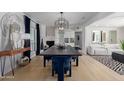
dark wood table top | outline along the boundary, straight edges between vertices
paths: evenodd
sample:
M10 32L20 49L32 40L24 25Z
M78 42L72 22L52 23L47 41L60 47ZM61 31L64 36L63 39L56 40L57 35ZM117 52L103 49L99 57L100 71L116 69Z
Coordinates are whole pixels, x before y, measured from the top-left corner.
M54 55L61 56L67 56L65 55L69 56L67 55L72 56L80 56L83 54L81 52L76 49L72 47L66 47L63 49L61 49L56 46L53 46L48 49L44 51L39 55L43 56L47 55L45 56L49 55L48 56Z

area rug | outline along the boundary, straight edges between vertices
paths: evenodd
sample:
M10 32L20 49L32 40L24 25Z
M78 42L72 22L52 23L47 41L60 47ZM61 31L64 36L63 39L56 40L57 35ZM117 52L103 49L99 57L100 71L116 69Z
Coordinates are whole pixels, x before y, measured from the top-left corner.
M109 68L113 70L119 74L122 75L124 75L124 63L121 63L117 61L113 60L111 56L90 56L93 57L95 59L99 62L103 64Z

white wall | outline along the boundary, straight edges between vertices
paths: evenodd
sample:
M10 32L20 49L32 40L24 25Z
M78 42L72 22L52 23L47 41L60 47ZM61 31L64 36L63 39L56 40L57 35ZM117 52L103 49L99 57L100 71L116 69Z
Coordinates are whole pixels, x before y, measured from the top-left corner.
M2 50L1 46L2 48L1 44L2 46L1 41L1 26L0 29L0 51ZM1 20L3 16L5 13L6 12L0 12L0 20Z
M5 72L4 73L10 72L9 71L11 71L10 62L8 57L6 57L6 62L5 62ZM23 16L24 14L19 12L19 13L14 13L19 16L21 19L22 20L22 23L24 23ZM0 21L4 14L6 14L6 12L0 12ZM16 55L16 60L21 57L21 55ZM22 35L24 35L24 32L26 32L24 31L24 28L21 30L22 32L21 33L22 33ZM2 42L1 42L1 38L0 38L0 45L3 45L1 43L5 41L2 40ZM1 28L0 28L0 37L1 37ZM0 76L1 76L1 68L0 68ZM2 47L0 46L0 49L2 51ZM24 24L22 24L24 26ZM25 37L25 36L24 36ZM1 65L1 64L0 65ZM0 66L1 67L1 66ZM16 67L16 66L15 66Z
M59 33L57 29L55 29L55 44L59 44Z
M30 34L25 34L25 27L24 27L24 17L23 16L26 14L19 12L14 13L19 16L21 19L22 20L23 29L21 29L21 37L22 39L30 39ZM7 63L5 64L5 72L4 73L6 73L11 71L10 62L8 57L6 58L6 62L5 63ZM17 61L17 60L20 60L21 54L16 55L15 60ZM0 12L0 21L4 14L6 14L6 12ZM0 49L2 51L1 46L2 44L1 44L1 28L0 28ZM31 22L31 26L34 26L34 23ZM16 63L15 63L15 67L16 67ZM1 75L1 71L0 71L0 75ZM1 70L1 68L0 69ZM0 64L1 65L1 64ZM1 67L1 66L0 66Z
M81 36L80 34L82 41L81 39L81 44L83 44L79 46L82 46L82 52L85 53L85 25L83 23L82 25L80 24L78 25L72 25L72 27L70 28L74 29L75 32L81 32Z
M87 46L91 45L92 43L92 32L93 30L100 31L109 31L114 30L118 31L118 29L113 27L95 27L87 26L85 29L85 51L86 53Z
M119 27L117 32L117 36L118 40L117 38L118 43L120 43L120 40L124 40L124 27Z
M64 38L70 38L68 39L73 38L74 38L75 41L75 31L71 29L66 29L64 32ZM70 41L69 39L69 43L65 43L68 45L75 46L75 43L70 43Z
M40 35L41 33L41 38L43 38L43 44L46 45L46 25L42 24L40 24L40 33L41 31Z
M85 26L91 25L93 22L97 21L106 17L114 13L112 12L99 12L95 15L97 16L95 16L86 22L85 21Z
M64 38L75 38L75 31L71 29L65 29L64 31L60 32L56 29L55 30L55 44L59 44L63 42L64 42ZM69 45L74 46L74 43L66 43L66 45ZM59 35L62 34L64 35ZM63 40L62 41L62 39L63 39Z
M82 26L82 51L85 55L85 36L86 38L85 33L85 26Z
M46 26L46 40L49 41L54 41L55 39L55 27L53 26Z
M40 34L41 38L43 38L43 44L46 45L46 41L54 41L55 39L55 33L56 35L55 31L56 32L54 28L55 27L49 26L44 25L46 24L40 24L40 32L41 36Z
M117 31L117 42L119 45L120 41L120 40L124 40L124 27L117 27L119 28L111 27L89 27L91 26L85 28L85 52L87 47L88 46L92 44L92 32L93 30L104 31L109 33L109 31ZM108 38L108 35L107 36ZM108 42L108 39L107 40Z
M46 29L46 40L49 41L54 41L55 39L55 28L52 26L47 26Z

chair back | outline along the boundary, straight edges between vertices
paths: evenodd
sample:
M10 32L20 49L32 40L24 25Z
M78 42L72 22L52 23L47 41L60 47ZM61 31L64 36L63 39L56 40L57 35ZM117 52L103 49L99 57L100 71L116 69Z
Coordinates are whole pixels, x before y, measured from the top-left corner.
M72 57L70 56L52 56L52 68L57 72L58 72L59 64L59 62L64 62L64 71L68 71L71 67L71 64L70 64Z
M56 63L57 62L62 62L67 63L71 61L71 56L52 56L52 61Z

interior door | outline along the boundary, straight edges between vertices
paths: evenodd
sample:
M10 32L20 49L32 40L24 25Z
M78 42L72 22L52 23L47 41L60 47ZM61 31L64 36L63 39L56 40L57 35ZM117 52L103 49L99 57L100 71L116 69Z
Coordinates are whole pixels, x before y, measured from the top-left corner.
M82 32L75 32L75 46L77 46L81 48L82 48Z

